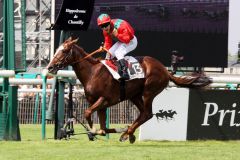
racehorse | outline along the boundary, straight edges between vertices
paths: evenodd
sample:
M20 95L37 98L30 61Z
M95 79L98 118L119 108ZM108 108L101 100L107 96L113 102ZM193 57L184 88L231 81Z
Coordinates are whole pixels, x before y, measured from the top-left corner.
M130 100L139 109L140 113L136 120L129 126L125 129L121 130L113 128L111 129L106 128L106 108L112 106L124 100L120 98L120 83L118 80L114 79L105 66L97 59L91 56L81 47L76 44L77 39L74 40L70 37L58 48L53 58L47 67L49 73L56 74L58 70L62 69L69 65L71 65L76 74L77 77L83 85L87 101L89 102L90 106L87 110L86 108L84 115L88 123L90 128L93 128L93 123L91 119L91 114L96 111L98 113L100 125L100 130L96 133L103 136L107 133L116 133L123 132L120 138L120 142L129 139L130 143L135 143L135 138L134 133L137 128L144 123L153 117L152 110L152 104L154 97L163 91L168 85L169 81L173 82L177 85L183 87L188 87L192 88L203 87L212 82L208 77L195 76L197 77L176 77L169 72L162 63L152 57L146 56L137 58L145 74L145 78L129 80L125 84L125 100Z

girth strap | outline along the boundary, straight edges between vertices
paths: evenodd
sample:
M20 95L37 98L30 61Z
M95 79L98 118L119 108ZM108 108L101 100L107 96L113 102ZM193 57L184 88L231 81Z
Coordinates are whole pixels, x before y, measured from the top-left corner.
M120 79L120 100L123 101L126 97L125 84L125 80L124 79Z

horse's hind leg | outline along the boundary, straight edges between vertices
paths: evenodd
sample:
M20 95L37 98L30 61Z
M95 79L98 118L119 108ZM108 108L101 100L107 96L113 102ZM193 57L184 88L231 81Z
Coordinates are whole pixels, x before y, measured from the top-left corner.
M138 117L127 130L127 131L122 134L120 138L120 141L124 141L128 139L129 138L130 143L134 143L135 141L135 136L133 135L135 131L135 129L139 126L139 122L141 118L143 115L144 107L144 103L142 97L142 95L138 95L140 96L137 96L131 99L131 100L136 106L140 112L139 116Z
M136 103L136 102L139 104L135 106L137 106L140 112L140 114L139 116L123 135L121 136L120 140L125 140L128 138L128 134L129 136L130 143L134 143L135 139L131 139L132 136L133 138L133 135L136 129L141 125L153 117L152 110L152 103L154 98L157 94L163 90L163 88L161 89L159 89L158 92L153 93L145 90L144 94L143 98L144 96L143 104L140 100L134 99L133 102ZM142 97L141 98L142 100Z

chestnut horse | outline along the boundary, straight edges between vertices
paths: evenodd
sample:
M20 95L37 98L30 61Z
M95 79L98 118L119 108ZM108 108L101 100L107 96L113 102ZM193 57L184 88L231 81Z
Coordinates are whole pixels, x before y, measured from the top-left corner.
M96 133L103 136L107 133L116 133L123 132L120 138L120 141L124 141L129 138L130 143L135 143L135 138L134 133L137 128L144 123L153 117L152 110L152 104L154 97L163 91L168 85L169 81L173 81L177 85L183 87L202 87L207 85L212 82L206 77L175 77L157 60L151 57L147 56L139 58L138 59L145 73L145 78L129 80L125 82L125 98L133 102L140 112L139 116L132 124L125 129L110 129L106 128L106 108L121 102L120 97L120 83L118 80L114 79L107 69L99 60L94 58L84 51L85 50L76 44L77 40L72 40L71 37L63 43L57 50L52 60L47 67L49 73L56 74L58 70L62 69L69 65L73 67L77 77L83 85L87 101L89 102L90 106L85 112L84 116L88 122L90 128L94 127L91 118L91 114L96 111L98 113L100 124L100 130Z

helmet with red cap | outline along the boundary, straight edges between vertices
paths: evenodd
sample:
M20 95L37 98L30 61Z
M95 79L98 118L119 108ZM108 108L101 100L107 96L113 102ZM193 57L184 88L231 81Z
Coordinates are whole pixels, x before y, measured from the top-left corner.
M109 23L111 20L110 16L107 14L103 14L99 15L99 17L97 18L97 22L98 26L103 25L101 24Z

